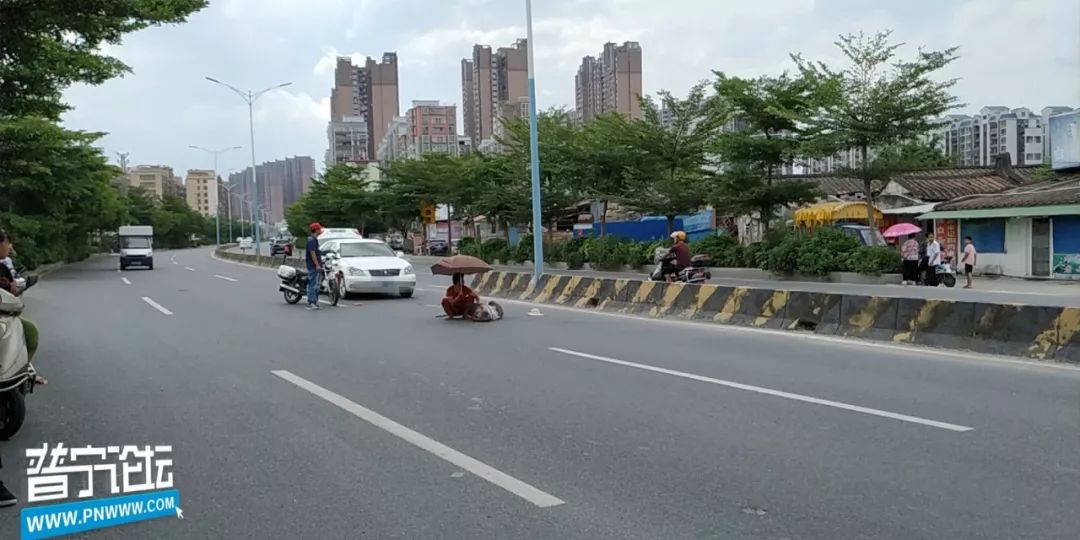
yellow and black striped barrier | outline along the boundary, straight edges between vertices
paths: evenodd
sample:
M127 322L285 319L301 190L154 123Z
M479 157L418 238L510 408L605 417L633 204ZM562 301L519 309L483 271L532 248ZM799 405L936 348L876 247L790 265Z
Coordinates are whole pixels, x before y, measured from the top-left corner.
M608 312L778 329L811 331L817 333L899 343L907 343L1064 362L1080 362L1080 307L1053 307L855 295L660 282L575 276L544 275L534 284L530 273L490 272L476 277L474 288L483 295Z

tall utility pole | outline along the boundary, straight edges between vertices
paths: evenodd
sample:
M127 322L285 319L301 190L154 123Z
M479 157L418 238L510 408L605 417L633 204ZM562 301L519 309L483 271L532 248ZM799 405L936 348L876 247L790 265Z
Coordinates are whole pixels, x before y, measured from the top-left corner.
M214 162L213 172L215 183L215 199L218 192L217 186L219 182L218 175L218 158L220 154L233 150L243 148L239 146L230 147L216 150L213 150L198 146L190 145L189 148L200 150L212 154ZM216 232L216 245L221 246L221 232L219 214L219 203L214 209Z
M537 281L543 273L543 242L541 208L540 169L539 160L537 113L534 64L534 53L535 43L533 35L531 0L526 0L527 36L527 68L529 104L530 151L531 163L533 237L534 249L534 263L533 282Z
M259 187L256 178L256 169L254 137L253 118L253 105L256 100L264 94L269 91L291 85L291 81L274 86L266 88L257 92L248 91L244 92L226 83L220 81L211 77L204 77L209 81L226 87L233 91L238 95L247 103L249 111L249 128L251 155L252 164L251 167L251 179L255 189L254 195L255 199L252 214L254 216L258 216L261 200ZM260 256L261 235L260 237L261 223L255 227L255 255Z
M233 222L231 210L231 201L233 197L232 189L237 186L230 184L227 186L219 184L220 188L225 190L227 195L227 213L229 237L231 243L235 237L233 235Z

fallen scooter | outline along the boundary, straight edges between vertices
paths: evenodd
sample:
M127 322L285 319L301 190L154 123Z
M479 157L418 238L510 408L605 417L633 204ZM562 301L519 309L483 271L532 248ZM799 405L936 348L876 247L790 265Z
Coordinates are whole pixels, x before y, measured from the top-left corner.
M6 291L0 289L0 440L8 440L18 432L24 422L26 413L25 396L33 392L35 384L36 371L30 362L24 334L23 324L20 318L24 305L22 300Z

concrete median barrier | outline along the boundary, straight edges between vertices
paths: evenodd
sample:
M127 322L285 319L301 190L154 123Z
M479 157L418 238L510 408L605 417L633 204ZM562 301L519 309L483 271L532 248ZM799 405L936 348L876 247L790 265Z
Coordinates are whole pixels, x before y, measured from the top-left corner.
M789 296L784 313L782 325L783 329L794 330L819 331L826 324L831 322L832 328L831 332L822 331L822 333L835 333L839 325L839 315L841 296L833 294L792 291Z
M478 294L608 312L786 330L801 330L848 337L980 352L1063 362L1080 362L1080 307L1069 308L1015 305L793 291L788 290L656 282L649 281L545 274L535 284L530 273L490 272L474 278L473 284ZM231 254L230 259L243 260L251 256Z
M1080 363L1080 307L1063 308L1058 318L1056 346L1053 359L1060 362Z
M914 343L928 346L959 349L971 349L974 338L976 303L929 299L913 299L901 298L897 307L897 328L892 341L899 343Z
M977 304L974 314L974 327L971 349L980 352L1045 359L1052 356L1057 345L1057 320L1063 308L1056 307L1030 306L1007 304Z
M891 340L896 331L899 298L870 296L844 295L841 301L839 326L836 333L841 336L884 341Z

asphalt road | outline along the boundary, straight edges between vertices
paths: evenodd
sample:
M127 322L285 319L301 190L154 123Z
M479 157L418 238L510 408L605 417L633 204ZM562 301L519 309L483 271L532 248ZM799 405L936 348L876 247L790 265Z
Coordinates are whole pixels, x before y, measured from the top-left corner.
M165 518L90 534L91 538L251 538L672 539L1077 539L1080 531L1080 370L989 360L943 352L907 350L749 330L608 316L541 307L543 316L529 316L530 304L507 303L507 319L487 325L434 318L446 279L420 273L421 288L413 299L364 297L313 313L283 303L273 271L214 260L206 249L160 254L156 270L117 273L115 259L97 259L50 274L28 297L28 314L44 333L37 363L51 383L30 396L28 423L12 442L0 443L5 466L0 477L25 497L24 448L44 444L171 444L185 519ZM14 538L19 524L17 510L0 510L0 538Z

